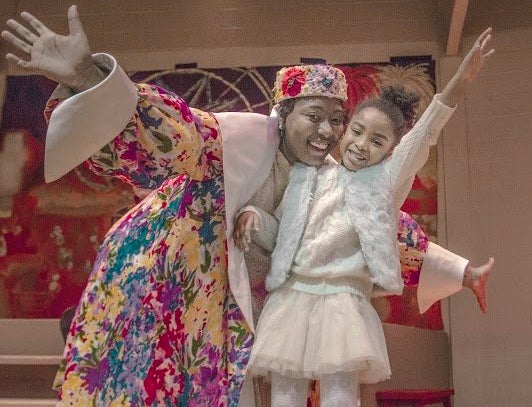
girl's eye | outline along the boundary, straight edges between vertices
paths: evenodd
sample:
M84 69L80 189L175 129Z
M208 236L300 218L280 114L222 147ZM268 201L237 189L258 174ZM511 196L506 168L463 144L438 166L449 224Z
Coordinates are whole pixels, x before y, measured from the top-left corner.
M358 129L352 129L352 134L356 136L357 136L361 135L361 131Z
M375 140L374 139L373 144L378 147L382 147L382 145L383 145L381 141L377 140Z

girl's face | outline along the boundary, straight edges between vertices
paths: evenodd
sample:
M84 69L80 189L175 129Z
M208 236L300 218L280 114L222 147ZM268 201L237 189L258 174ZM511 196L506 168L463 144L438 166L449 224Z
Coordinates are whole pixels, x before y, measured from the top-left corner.
M368 107L355 114L350 121L343 137L340 142L340 152L342 159L342 164L348 169L354 171L377 164L389 155L396 144L396 138L393 131L392 123L386 114L377 109L372 107Z

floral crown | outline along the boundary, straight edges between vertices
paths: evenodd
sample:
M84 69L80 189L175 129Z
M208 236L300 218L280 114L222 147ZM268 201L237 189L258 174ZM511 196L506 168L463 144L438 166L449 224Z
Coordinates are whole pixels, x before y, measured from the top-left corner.
M307 65L293 66L280 69L277 73L273 90L274 102L276 104L286 99L315 96L323 96L336 98L346 102L347 98L347 83L343 72L334 66L316 64L318 65Z

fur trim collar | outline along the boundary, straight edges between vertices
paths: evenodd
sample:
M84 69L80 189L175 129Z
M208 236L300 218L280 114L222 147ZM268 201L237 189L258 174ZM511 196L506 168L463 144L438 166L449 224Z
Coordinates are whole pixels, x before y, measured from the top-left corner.
M291 170L289 183L284 193L282 205L283 210L278 233L276 246L272 254L272 261L271 270L266 279L266 290L271 291L277 289L287 280L293 262L301 241L306 226L309 211L310 199L316 184L317 174L317 169L300 163L296 163Z

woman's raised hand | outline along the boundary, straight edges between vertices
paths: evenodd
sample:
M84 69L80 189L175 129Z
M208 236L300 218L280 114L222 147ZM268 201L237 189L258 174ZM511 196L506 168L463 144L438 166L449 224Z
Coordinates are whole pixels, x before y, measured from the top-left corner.
M92 59L91 52L86 35L82 26L76 6L72 5L68 10L69 34L65 36L53 32L29 12L22 12L21 17L25 24L20 23L12 18L7 21L8 30L1 31L2 38L26 55L29 59L19 57L10 53L6 54L7 59L29 73L44 75L53 80L78 92L88 89L101 81L106 76L95 64Z

